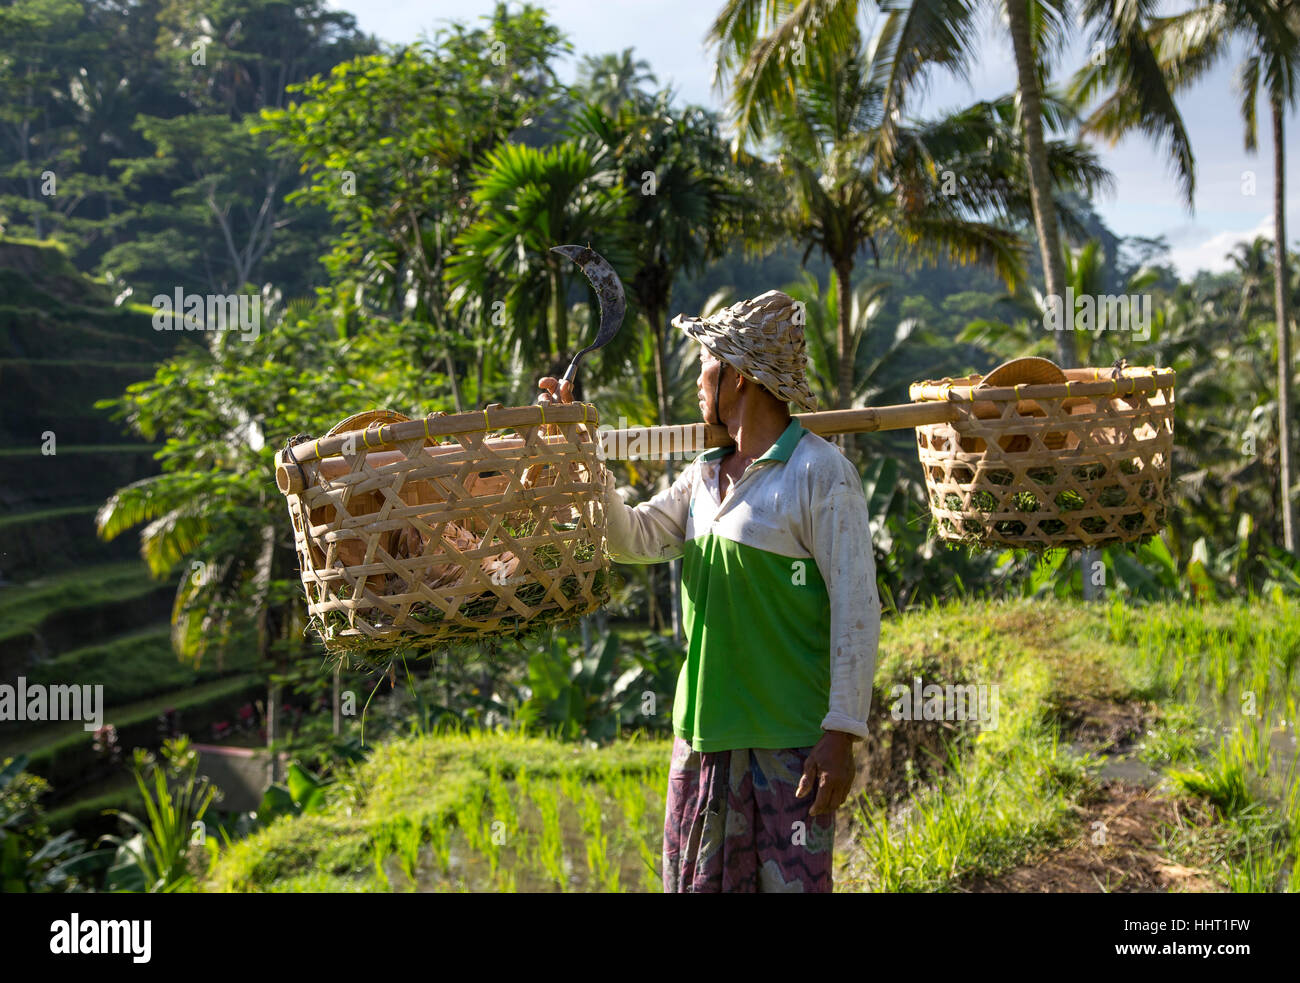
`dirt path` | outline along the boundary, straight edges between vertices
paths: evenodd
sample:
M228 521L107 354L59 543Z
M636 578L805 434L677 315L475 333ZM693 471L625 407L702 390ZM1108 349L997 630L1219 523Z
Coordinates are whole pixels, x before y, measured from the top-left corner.
M1159 776L1136 758L1136 744L1154 718L1155 706L1135 701L1120 702L1088 697L1072 698L1056 708L1063 735L1078 749L1110 756L1100 771L1098 791L1078 804L1081 833L1072 842L994 878L976 877L954 889L964 893L1065 893L1222 892L1210 871L1184 866L1169 858L1161 842L1173 828L1213 826L1213 817L1203 804L1171 797L1157 785Z
M964 893L1066 893L1221 892L1208 871L1182 866L1166 856L1160 844L1162 827L1206 823L1206 815L1188 815L1189 805L1142 786L1118 779L1102 783L1100 798L1079 808L1084 831L1075 842L1049 853L1035 863L1023 865L995 878L977 878L955 889Z

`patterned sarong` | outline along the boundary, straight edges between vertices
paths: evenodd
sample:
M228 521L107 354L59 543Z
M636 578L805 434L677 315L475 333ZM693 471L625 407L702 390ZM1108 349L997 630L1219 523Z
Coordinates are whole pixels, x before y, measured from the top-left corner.
M696 753L686 740L675 738L667 796L664 837L663 878L665 893L767 892L831 892L835 813L809 817L816 791L796 800L794 794L811 747L784 750L748 749Z

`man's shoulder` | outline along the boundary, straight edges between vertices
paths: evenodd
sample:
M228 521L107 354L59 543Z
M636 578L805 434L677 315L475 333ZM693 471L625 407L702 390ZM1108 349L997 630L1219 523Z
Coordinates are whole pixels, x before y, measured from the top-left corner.
M818 495L827 497L845 490L855 490L861 493L861 480L855 467L844 455L837 445L806 429L790 458L789 464L799 473L807 474Z

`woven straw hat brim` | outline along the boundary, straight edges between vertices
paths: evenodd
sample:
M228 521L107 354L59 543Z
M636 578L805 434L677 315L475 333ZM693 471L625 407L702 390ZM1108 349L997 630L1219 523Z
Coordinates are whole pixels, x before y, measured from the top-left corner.
M1002 363L983 377L976 388L983 388L1035 384L1053 384L1067 382L1067 377L1063 370L1053 362L1045 358L1031 356L1011 359Z
M746 378L764 388L783 401L792 403L802 411L810 412L816 409L816 399L808 385L805 373L805 342L801 327L793 322L794 302L780 291L770 291L753 300L742 302L709 317L676 316L672 323Z

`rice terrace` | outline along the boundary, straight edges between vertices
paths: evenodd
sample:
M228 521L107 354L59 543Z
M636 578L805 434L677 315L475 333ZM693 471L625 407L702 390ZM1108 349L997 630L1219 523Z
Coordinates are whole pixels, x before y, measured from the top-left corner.
M11 0L0 7L0 886L59 900L33 937L52 954L128 954L99 899L129 894L789 893L1217 896L1300 892L1300 558L1293 347L1300 267L1286 240L1285 129L1300 99L1300 7L1277 0L1150 5L724 0L650 15L629 1L592 6L581 23L552 4L480 2L384 27L358 4ZM1087 932L1111 943L1201 944L1154 905ZM1195 207L1211 254L1165 234ZM1215 932L1249 943L1245 910L1218 906ZM658 20L680 14L691 35L673 63ZM1231 80L1230 116L1197 114ZM1152 154L1160 190L1134 170L1132 153ZM1150 205L1149 234L1123 212Z

